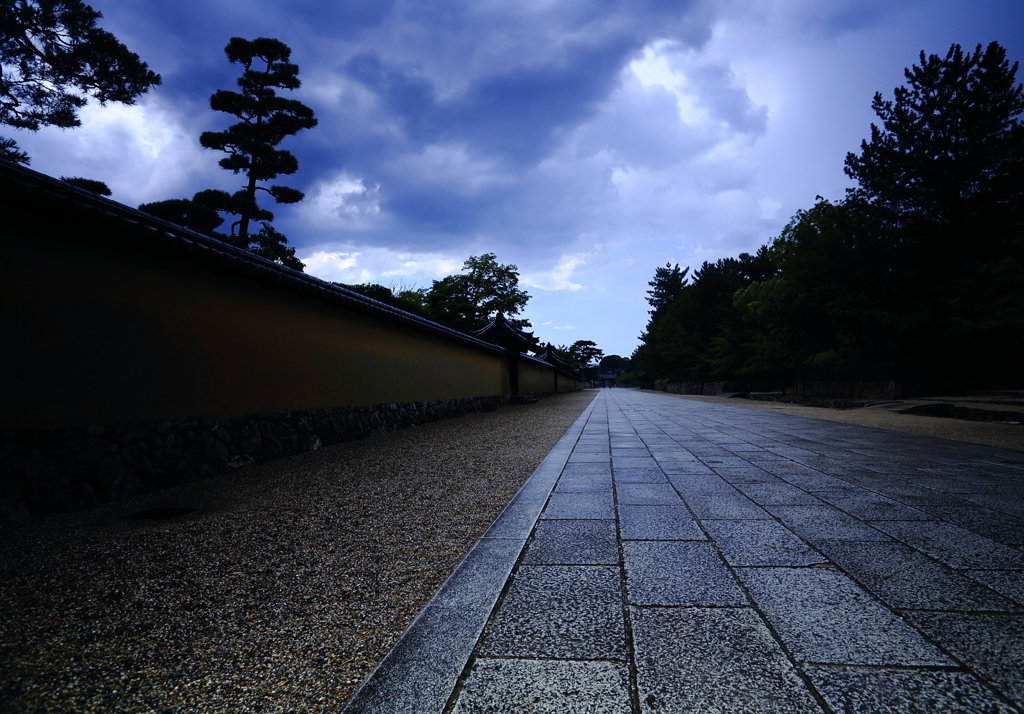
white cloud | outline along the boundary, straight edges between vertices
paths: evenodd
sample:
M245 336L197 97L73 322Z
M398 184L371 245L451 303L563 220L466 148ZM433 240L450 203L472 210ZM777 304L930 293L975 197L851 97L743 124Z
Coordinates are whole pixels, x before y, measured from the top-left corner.
M548 271L528 273L521 275L520 282L527 286L545 290L562 290L577 291L584 289L583 285L572 282L570 278L576 269L586 263L586 254L576 254L562 257L558 265Z
M156 98L148 97L136 105L109 104L105 106L91 103L80 111L81 127L67 131L49 127L36 133L8 132L32 157L31 168L55 176L80 176L105 182L111 189L115 200L130 205L159 200L189 196L195 191L189 187L196 181L222 182L214 155L204 151L198 143L198 131L183 124L178 116L167 109Z
M464 261L435 253L413 253L380 248L356 248L351 245L338 245L326 244L312 247L298 255L306 265L305 271L309 274L325 280L353 284L371 282L389 286L396 285L404 288L429 287L432 281L459 271Z
M779 210L782 206L782 203L770 198L766 197L757 202L760 209L760 218L766 220L775 219Z
M367 186L363 179L342 170L326 180L319 182L299 207L298 212L300 219L312 227L322 229L338 228L364 230L375 226L381 219L380 196L380 184Z

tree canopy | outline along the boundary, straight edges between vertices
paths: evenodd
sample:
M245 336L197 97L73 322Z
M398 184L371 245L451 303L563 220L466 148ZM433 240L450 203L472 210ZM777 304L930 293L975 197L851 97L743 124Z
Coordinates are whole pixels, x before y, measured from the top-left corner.
M0 7L0 123L34 132L44 126L72 128L80 125L78 113L91 97L101 103L116 102L130 105L151 87L161 83L161 78L113 35L96 25L102 14L78 0L5 0ZM27 165L29 158L12 139L0 138L0 156Z
M976 384L1020 383L1019 356L1024 348L1024 88L1016 82L1017 64L1010 64L1002 47L993 43L966 53L956 44L943 57L921 53L921 64L906 70L907 85L896 89L892 101L876 94L872 106L880 119L857 153L846 156L846 173L859 182L840 203L819 198L812 208L798 212L777 238L754 254L705 263L684 283L685 272L670 264L656 269L650 292L651 319L630 364L654 377L683 380L801 377L819 379L958 381Z
M467 333L481 329L500 311L517 327L529 327L529 322L523 319L516 319L512 316L519 315L531 296L519 288L519 274L516 264L503 265L497 262L496 254L487 253L480 256L472 256L464 262L462 273L448 276L433 283L424 300L430 319L449 327Z

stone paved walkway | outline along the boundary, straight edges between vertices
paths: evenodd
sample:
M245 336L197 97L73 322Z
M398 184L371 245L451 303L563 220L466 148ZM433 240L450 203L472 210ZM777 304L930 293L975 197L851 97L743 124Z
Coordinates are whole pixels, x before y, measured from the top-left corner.
M346 708L345 712L532 712L536 713L807 712L1021 712L1024 702L1024 453L621 390L607 390L588 408Z

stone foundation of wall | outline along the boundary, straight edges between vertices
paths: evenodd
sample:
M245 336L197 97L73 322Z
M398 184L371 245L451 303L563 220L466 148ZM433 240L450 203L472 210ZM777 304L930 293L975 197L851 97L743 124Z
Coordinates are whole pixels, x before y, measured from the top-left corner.
M259 463L339 443L365 438L420 424L497 409L506 402L502 396L413 403L399 403L254 414L234 417L207 417L38 431L0 431L0 520L86 508L102 503L126 500L140 493L185 483Z

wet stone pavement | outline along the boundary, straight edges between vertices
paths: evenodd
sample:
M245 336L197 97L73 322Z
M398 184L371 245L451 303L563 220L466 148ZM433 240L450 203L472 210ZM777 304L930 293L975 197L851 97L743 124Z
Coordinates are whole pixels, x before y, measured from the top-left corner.
M349 704L345 712L669 713L674 712L1022 712L1024 699L1024 453L624 390L606 390L587 409Z

